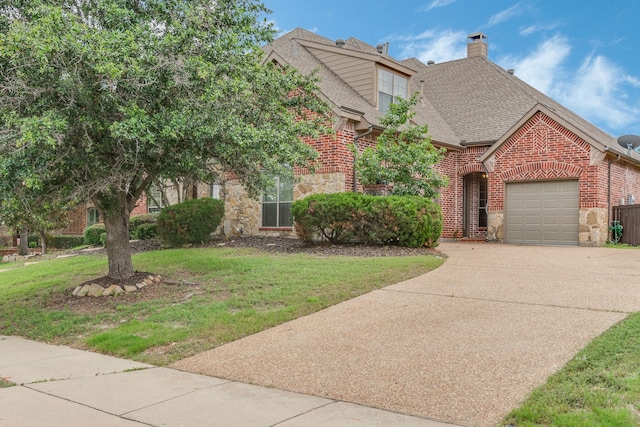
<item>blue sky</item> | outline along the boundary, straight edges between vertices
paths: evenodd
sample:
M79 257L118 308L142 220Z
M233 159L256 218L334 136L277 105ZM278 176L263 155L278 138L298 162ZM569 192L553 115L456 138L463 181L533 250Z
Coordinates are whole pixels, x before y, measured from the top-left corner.
M514 68L517 76L614 136L629 134L640 135L640 3L635 0L531 0L527 1L429 0L386 0L264 0L265 5L274 12L267 17L283 33L301 27L330 39L355 37L373 45L390 42L390 56L400 59L415 57L423 61L432 60L440 62L466 57L466 35L480 31L488 36L489 59L506 69Z

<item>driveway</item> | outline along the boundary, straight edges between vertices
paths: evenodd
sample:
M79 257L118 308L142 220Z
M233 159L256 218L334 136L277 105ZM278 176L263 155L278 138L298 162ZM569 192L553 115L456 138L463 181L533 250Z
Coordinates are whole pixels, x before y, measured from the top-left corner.
M634 311L640 311L640 251L599 248L521 246L475 243L442 243L439 249L449 257L442 267L419 277L355 298L322 311L178 362L172 366L178 369L375 407L466 426L494 426L551 374L560 368L591 340Z

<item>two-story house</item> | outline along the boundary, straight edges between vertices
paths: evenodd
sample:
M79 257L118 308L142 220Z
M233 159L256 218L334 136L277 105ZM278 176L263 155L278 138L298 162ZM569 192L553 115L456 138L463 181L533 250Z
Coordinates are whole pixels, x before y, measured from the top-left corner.
M321 78L319 95L332 106L331 120L336 133L306 141L318 150L322 167L314 172L295 170L296 181L282 180L260 200L250 200L240 184L232 179L225 183L223 192L226 203L224 226L226 234L242 233L246 235L293 235L290 207L293 201L314 193L329 193L362 190L354 176L353 156L349 146L354 143L360 149L374 142L381 129L379 121L395 98L419 94L420 102L415 108L414 122L428 125L433 144L447 149L446 157L437 167L449 180L449 185L442 189L439 199L444 215L443 238L476 238L523 244L598 245L607 241L611 207L640 193L640 155L619 146L616 139L519 79L513 70L505 70L489 60L487 37L481 33L468 35L468 54L466 58L442 63L422 63L415 58L399 61L388 56L388 45L372 46L354 38L333 41L297 28L264 48L266 60L289 65L306 74L316 70Z

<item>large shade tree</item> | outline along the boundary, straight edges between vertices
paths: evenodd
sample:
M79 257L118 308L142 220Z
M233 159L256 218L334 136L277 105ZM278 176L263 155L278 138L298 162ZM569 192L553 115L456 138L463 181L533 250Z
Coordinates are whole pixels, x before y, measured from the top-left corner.
M144 190L159 177L170 179L208 175L213 166L235 173L253 195L267 187L274 175L288 175L294 165L309 165L317 154L299 138L318 135L326 106L313 95L316 88L313 76L307 78L285 67L264 62L260 46L274 38L274 31L264 18L267 9L255 0L16 0L0 8L0 155L6 171L20 169L26 177L24 184L38 194L45 190L79 200L92 200L105 220L110 277L123 280L134 275L128 238L129 215ZM0 175L0 192L11 190L5 184L12 176Z

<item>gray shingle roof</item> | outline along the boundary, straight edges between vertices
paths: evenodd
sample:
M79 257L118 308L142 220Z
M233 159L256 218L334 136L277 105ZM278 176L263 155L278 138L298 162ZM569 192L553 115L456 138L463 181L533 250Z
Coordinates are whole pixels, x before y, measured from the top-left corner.
M490 145L504 137L506 133L537 105L541 104L559 118L589 138L619 154L626 154L613 137L484 57L473 57L431 65L426 65L414 58L401 61L390 60L417 72L411 79L410 89L412 93L418 92L423 94L422 102L416 107L415 122L428 125L433 141L452 146L461 147L460 142ZM273 50L292 66L306 74L316 69L321 79L320 87L323 95L338 107L345 107L362 112L364 119L376 125L382 116L374 106L326 66L297 40L302 40L335 47L334 41L302 29L298 28L279 38L264 48L268 55ZM348 38L344 50L373 55L378 55L376 48L355 38ZM634 159L640 160L636 152L631 154Z

